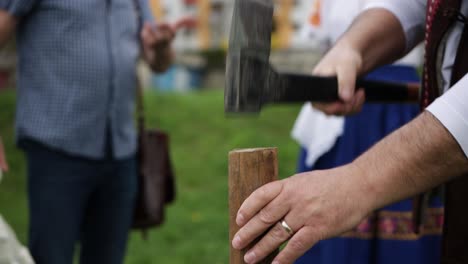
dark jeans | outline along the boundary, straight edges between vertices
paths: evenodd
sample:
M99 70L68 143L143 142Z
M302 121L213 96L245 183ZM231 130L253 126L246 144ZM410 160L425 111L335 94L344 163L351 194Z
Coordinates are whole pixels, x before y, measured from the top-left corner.
M74 250L80 241L80 264L116 264L123 263L128 235L130 229L137 186L136 175L136 162L134 157L124 160L115 160L111 158L100 161L95 161L69 156L35 143L28 143L26 149L28 164L30 220L29 245L33 257L38 264L73 264Z

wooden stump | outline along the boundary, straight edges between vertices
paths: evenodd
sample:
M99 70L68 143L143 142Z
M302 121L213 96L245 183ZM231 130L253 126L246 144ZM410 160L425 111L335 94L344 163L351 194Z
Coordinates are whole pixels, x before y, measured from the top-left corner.
M229 200L230 222L230 244L235 234L239 229L236 223L236 218L238 210L247 197L258 188L270 182L278 180L278 171L277 148L262 148L260 149L252 149L236 150L229 153ZM241 251L233 249L231 245L230 256L230 264L244 264L244 256L250 247ZM259 264L270 264L279 251L277 250Z

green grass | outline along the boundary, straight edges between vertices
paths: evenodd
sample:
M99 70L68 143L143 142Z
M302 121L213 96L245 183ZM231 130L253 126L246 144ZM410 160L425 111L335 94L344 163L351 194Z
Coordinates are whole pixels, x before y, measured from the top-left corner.
M139 233L132 234L126 263L137 264L156 263L169 264L228 263L229 245L228 237L227 156L229 151L238 148L265 147L279 147L279 157L280 177L291 176L295 170L298 147L290 138L290 130L298 112L298 106L270 107L259 116L248 116L240 118L226 118L224 114L222 91L207 91L185 94L163 94L148 92L146 98L148 123L150 127L159 126L171 134L171 152L177 178L177 201L167 209L167 223L160 228L150 232L148 241L144 241ZM25 191L25 162L22 152L15 148L13 127L14 119L15 93L10 91L5 93L0 93L0 134L4 139L11 171L0 185L0 212L16 230L21 241L26 241L27 233L27 203Z

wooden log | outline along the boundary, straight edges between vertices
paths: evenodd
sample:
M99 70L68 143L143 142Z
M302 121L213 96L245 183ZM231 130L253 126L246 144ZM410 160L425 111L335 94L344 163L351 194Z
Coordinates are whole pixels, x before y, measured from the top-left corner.
M230 243L239 228L236 223L236 218L238 210L247 197L258 188L272 181L278 180L278 169L277 148L263 148L259 149L252 149L236 150L229 153L229 200L230 222ZM245 264L243 259L246 252L251 248L250 246L241 251L234 249L231 245L230 256L230 264ZM270 264L279 251L275 251L259 264ZM254 243L259 241L254 241Z

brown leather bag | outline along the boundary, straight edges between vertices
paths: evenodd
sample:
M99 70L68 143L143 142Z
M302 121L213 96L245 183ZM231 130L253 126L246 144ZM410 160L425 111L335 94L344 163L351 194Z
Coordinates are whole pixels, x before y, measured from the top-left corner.
M168 134L160 130L156 129L149 130L145 128L145 124L142 86L138 84L137 102L138 124L138 151L137 155L138 161L138 171L137 175L139 184L133 223L133 228L143 230L156 227L160 225L164 222L164 216L165 206L175 200L175 183L169 150L169 138Z

